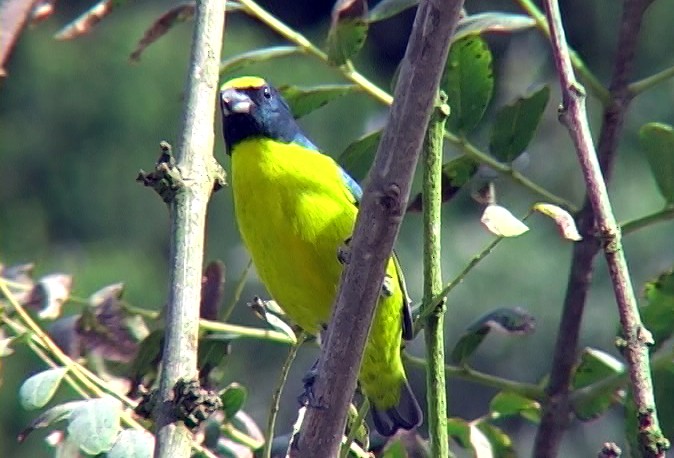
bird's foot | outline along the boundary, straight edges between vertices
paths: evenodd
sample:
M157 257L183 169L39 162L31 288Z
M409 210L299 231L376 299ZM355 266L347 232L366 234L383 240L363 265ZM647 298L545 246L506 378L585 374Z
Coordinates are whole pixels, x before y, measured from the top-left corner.
M392 282L392 277L387 274L384 278L382 285L382 296L387 297L391 297L394 293L394 286Z
M316 361L312 367L304 376L302 380L304 387L303 393L298 396L298 402L301 406L321 409L325 406L320 405L316 398L313 388L318 376L318 361Z
M344 243L337 249L337 258L341 265L345 265L349 264L351 256L351 247L350 249L351 236L344 241Z

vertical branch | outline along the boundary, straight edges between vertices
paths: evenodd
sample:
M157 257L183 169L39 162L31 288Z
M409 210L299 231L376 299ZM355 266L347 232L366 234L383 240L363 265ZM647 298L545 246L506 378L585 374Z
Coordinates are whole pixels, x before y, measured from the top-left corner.
M380 292L387 263L406 207L413 175L449 48L449 42L457 23L463 0L422 0L419 5L396 87L393 106L373 164L360 208L352 241L350 261L345 269L333 311L327 342L322 349L317 380L314 387L315 401L321 408L308 408L299 445L299 454L306 457L337 456L346 420L347 409L355 388L364 347Z
M197 348L199 321L199 311L206 210L213 183L214 106L224 25L225 0L199 0L196 7L195 21L186 88L186 98L183 110L183 124L177 150L177 168L181 176L182 184L170 205L171 219L171 251L170 288L166 314L166 330L163 353L163 367L160 382L159 402L155 412L157 439L155 456L181 458L190 456L191 433L180 423L176 423L174 418L173 389L176 382L182 378L191 379L197 376Z
M424 163L422 199L424 234L424 304L431 304L433 299L443 288L441 265L441 206L442 202L441 189L443 147L445 124L450 108L446 105L447 96L441 92L428 127L424 149ZM449 457L447 423L447 412L444 341L444 329L445 299L435 306L424 322L424 331L428 364L426 374L429 433L431 445L431 455L435 457Z
M550 380L547 388L548 398L537 434L533 454L540 457L553 457L557 455L561 439L569 422L570 409L569 396L573 367L575 363L581 322L592 277L594 259L600 248L600 241L596 238L594 210L587 194L584 203L576 218L578 229L584 239L574 245L570 271L551 369ZM609 98L605 105L597 152L599 164L606 183L610 180L625 115L632 99L628 86L628 79L631 74L643 16L652 0L624 0L623 9L616 54L609 90Z
M648 345L652 343L652 337L641 321L622 246L620 230L615 221L599 162L593 145L586 113L584 90L576 80L570 59L557 0L545 0L546 14L550 28L553 57L559 76L562 93L563 103L560 113L560 119L568 129L575 147L587 187L587 195L593 210L597 227L609 269L617 302L624 341L621 349L627 361L634 401L638 412L639 440L645 457L664 457L667 442L662 435L658 422L651 378Z

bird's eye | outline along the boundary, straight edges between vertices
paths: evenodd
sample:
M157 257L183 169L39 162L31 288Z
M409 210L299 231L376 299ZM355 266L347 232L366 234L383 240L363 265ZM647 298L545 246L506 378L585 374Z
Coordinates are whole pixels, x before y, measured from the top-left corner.
M263 94L266 99L271 99L272 95L270 89L270 88L265 86L263 90Z

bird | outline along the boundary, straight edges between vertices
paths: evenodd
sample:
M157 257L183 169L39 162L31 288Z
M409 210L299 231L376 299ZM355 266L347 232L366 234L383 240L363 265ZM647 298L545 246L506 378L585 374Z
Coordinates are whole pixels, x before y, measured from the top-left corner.
M353 232L362 191L358 183L328 155L323 153L304 133L278 89L259 76L240 76L221 85L219 99L226 152L231 158L231 183L236 221L243 241L251 256L261 282L290 319L310 334L317 335L328 325L344 262L341 255ZM401 339L411 340L414 334L409 300L399 263L394 254L388 262L385 280L365 348L358 378L361 391L369 399L374 426L381 435L391 436L399 429L409 430L419 426L423 417L418 403L409 385L401 359Z

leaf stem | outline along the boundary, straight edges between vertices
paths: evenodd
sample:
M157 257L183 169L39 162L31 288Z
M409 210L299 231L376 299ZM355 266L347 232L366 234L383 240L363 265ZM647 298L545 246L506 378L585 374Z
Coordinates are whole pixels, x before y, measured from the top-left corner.
M674 219L674 205L669 205L661 210L648 215L643 216L623 223L621 226L622 235L626 235L657 223Z
M231 333L243 337L289 344L294 345L297 341L287 334L277 331L231 324L201 319L199 322L199 329L216 332Z
M519 382L478 371L467 366L462 367L445 364L444 368L447 376L477 383L504 391L508 391L519 394L528 398L540 401L544 400L546 396L544 391L540 386L523 382ZM426 367L429 363L424 359L404 352L403 356L405 360L417 366Z
M662 83L674 77L674 65L657 73L638 81L631 83L628 87L630 93L634 96L638 95L657 85Z

